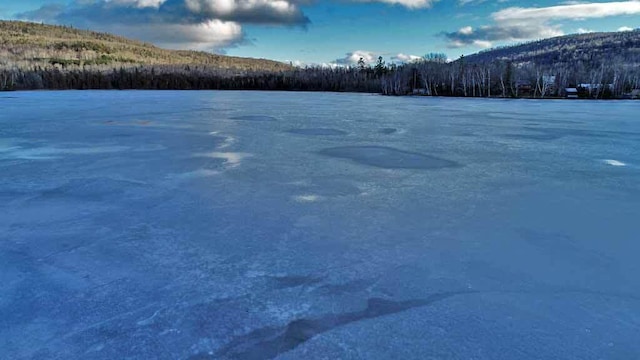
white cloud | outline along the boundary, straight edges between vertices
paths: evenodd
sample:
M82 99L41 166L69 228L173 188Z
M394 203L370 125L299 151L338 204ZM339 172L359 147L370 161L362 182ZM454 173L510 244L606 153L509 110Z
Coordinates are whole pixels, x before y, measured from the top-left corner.
M469 4L474 5L483 3L487 0L458 0L458 3L460 6L471 5Z
M298 60L288 60L284 62L286 63L290 63L293 66L302 68L308 66L309 64L305 62Z
M309 67L314 68L318 67L325 68L329 68L333 69L341 67L345 67L345 65L342 65L335 62L325 62L321 63L313 62L308 62L297 60L288 60L284 63L289 63L294 66L296 67L303 68Z
M402 53L393 54L361 50L357 50L345 54L345 57L338 59L331 63L322 65L331 67L342 66L353 66L358 64L361 58L366 65L373 65L377 63L380 56L382 56L384 61L388 60L391 63L407 63L422 60L422 56L413 55Z
M624 26L619 28L618 27L617 31L622 32L629 31L633 31L634 29L630 27L626 26Z
M473 28L471 26L468 26L461 28L458 32L463 35L469 35L473 33Z
M584 34L596 32L594 30L582 28L579 28L575 31L579 34Z
M225 20L250 22L252 23L309 22L302 13L298 5L292 1L286 0L184 0L185 7L192 13ZM159 0L145 0L148 1L161 1Z
M513 7L502 10L492 14L492 18L498 22L505 21L513 22L520 21L531 22L535 20L547 21L552 20L598 18L623 15L631 15L640 14L640 1L631 1L596 3L585 3L562 5L539 8L529 8Z
M345 57L336 60L335 63L341 65L354 65L358 63L361 58L367 64L371 64L375 63L380 55L376 52L360 50L357 50L352 52L347 53Z
M437 2L439 0L352 0L358 2L376 2L385 3L393 5L400 5L412 9L426 8L431 7L433 3Z
M18 14L18 18L62 24L73 24L74 26L109 32L150 42L169 48L219 51L226 47L233 46L245 41L241 24L263 24L293 26L304 26L310 22L298 5L302 0L77 0L64 5L47 5L36 10Z
M626 15L635 15L640 14L640 0L625 1L594 3L582 3L578 2L548 7L510 7L493 13L490 17L494 20L494 24L479 27L475 29L469 26L462 28L455 32L443 33L443 36L449 40L449 47L462 47L466 46L489 47L495 41L520 41L546 38L564 35L561 25L557 21L566 20L577 20ZM593 32L589 29L579 28L578 33ZM458 0L465 4L475 0Z
M165 3L167 0L111 0L110 2L113 4L128 6L128 5L132 5L138 8L147 8L145 7L157 8L161 5Z
M395 63L408 63L418 61L424 59L420 56L412 55L401 53L398 54L391 57L391 61Z
M480 48L489 48L493 46L492 42L490 41L478 40L474 40L473 45Z
M244 37L244 33L240 24L232 22L228 22L217 20L208 20L204 22L196 24L174 24L170 23L164 24L115 25L111 28L107 26L104 31L124 33L134 38L154 43L165 48L174 49L186 49L204 51L218 51L242 41Z
M213 19L199 24L174 24L161 26L157 34L158 38L158 42L166 47L180 49L186 47L190 49L206 51L215 50L226 47L240 41L243 37L243 33L241 25L237 23L217 20Z
M531 24L512 24L507 23L483 26L476 29L469 27L463 28L455 32L442 34L449 40L449 48L458 48L468 46L472 46L480 48L487 48L492 47L494 42L499 41L518 41L559 36L564 34L561 30L559 26L555 25L530 23Z

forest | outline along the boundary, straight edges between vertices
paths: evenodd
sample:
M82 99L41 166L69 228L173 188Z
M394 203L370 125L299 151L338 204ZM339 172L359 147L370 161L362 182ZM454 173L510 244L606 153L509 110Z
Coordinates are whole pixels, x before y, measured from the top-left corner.
M640 92L640 67L612 62L559 64L542 66L533 63L517 64L508 60L497 60L487 63L471 63L462 58L453 62L446 62L445 57L427 56L421 61L403 65L385 65L383 58L374 66L365 65L333 68L321 67L295 68L283 71L242 71L190 65L153 65L123 66L117 69L107 69L103 66L95 65L81 67L73 65L59 65L43 68L21 69L17 68L0 70L0 90L15 90L115 89L192 90L269 90L302 91L364 92L388 95L410 95L479 97L556 98L566 96L566 88L576 88L580 97L601 99L618 98L637 98Z
M387 63L381 56L375 64L367 64L363 60L351 66L322 67L318 66L298 67L269 60L240 58L196 52L163 50L152 45L109 35L55 26L17 22L0 22L3 45L0 49L0 90L131 89L175 90L260 90L362 92L399 96L404 95L520 98L560 98L571 95L583 98L605 99L636 98L640 97L640 30L624 32L573 35L537 41L485 51L450 61L445 54L431 53L416 61L403 64Z

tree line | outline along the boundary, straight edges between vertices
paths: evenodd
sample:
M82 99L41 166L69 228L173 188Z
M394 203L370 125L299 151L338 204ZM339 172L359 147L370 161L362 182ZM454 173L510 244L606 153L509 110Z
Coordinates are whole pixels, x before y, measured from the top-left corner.
M244 71L216 68L204 65L135 65L112 68L103 65L79 66L72 64L58 64L46 67L35 66L30 68L0 68L0 90L16 90L115 89L188 90L261 90L318 91L380 93L386 95L402 95L415 94L431 96L494 97L525 97L529 98L564 97L566 88L578 88L580 97L591 98L619 98L631 96L640 86L640 66L613 61L596 63L579 60L571 63L540 65L531 62L517 63L506 60L496 60L488 62L469 62L463 57L455 61L447 61L445 54L429 54L420 60L401 65L393 64L387 65L381 57L375 65L368 65L361 61L354 66L333 68L316 66L279 71Z

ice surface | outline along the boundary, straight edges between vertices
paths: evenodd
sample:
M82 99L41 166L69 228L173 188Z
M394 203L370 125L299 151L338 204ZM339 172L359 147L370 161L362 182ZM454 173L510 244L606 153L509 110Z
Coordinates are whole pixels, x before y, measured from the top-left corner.
M302 129L293 129L288 131L291 133L305 135L316 135L320 136L325 135L346 135L347 133L343 131L335 129L317 128L304 128Z
M640 127L637 102L580 102L429 98L395 98L358 94L227 92L14 92L0 106L0 359L640 359L640 263L637 259L640 251Z
M389 135L397 132L398 130L394 128L382 128L384 129L380 129L380 133L383 134Z
M459 166L456 162L418 153L404 151L388 147L376 146L348 146L344 147L329 148L321 150L320 154L333 157L349 159L359 163L382 168L395 169L436 169Z
M252 121L274 121L278 120L276 118L271 116L257 115L246 115L244 116L238 116L230 118L233 120Z

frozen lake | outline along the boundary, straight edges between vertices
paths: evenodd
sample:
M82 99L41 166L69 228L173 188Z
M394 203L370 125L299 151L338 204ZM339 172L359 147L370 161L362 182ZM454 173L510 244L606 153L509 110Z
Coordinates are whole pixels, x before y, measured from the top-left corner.
M231 92L86 92L0 93L0 359L638 359L640 353L640 102L614 102L396 98L353 94Z

